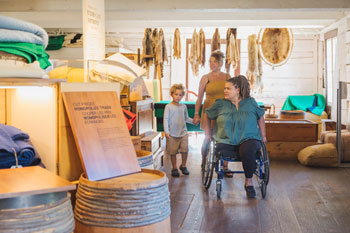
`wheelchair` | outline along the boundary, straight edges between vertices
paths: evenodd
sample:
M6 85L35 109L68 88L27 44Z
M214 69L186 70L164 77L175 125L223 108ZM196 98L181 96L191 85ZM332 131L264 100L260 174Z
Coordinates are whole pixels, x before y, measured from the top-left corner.
M206 157L204 161L202 172L202 182L205 188L209 189L211 185L214 171L215 171L217 175L216 184L217 197L221 199L222 185L222 180L225 173L244 173L244 171L231 171L225 172L223 168L223 164L224 160L231 162L241 162L238 155L237 151L216 151L216 142L213 140L211 140L208 145L207 150ZM256 158L257 167L255 173L259 187L261 191L262 197L265 198L267 190L267 185L269 181L269 159L265 143L260 141L261 145L261 149L257 153Z

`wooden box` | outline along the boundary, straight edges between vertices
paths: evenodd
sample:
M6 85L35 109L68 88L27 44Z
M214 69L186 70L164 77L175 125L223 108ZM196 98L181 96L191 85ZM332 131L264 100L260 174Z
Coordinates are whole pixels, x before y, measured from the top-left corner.
M131 136L131 137L135 150L141 150L141 137L139 136Z
M305 120L279 120L266 120L266 134L268 142L318 142L318 124L311 121Z
M131 130L131 135L134 136L140 135L148 131L152 131L153 129L153 119L154 121L153 111L154 107L153 106L153 99L145 99L147 100L142 100L138 101L130 102L131 108L131 112L135 113L137 118L136 119Z
M141 149L147 151L154 153L161 147L161 133L157 132L147 132L143 135L145 136L141 138Z

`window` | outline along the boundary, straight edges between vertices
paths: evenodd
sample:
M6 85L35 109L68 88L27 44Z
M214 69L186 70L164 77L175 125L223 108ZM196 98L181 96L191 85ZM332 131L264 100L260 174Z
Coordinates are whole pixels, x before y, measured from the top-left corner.
M337 30L333 30L325 34L325 65L325 72L326 78L325 82L326 92L326 96L327 106L332 106L333 99L335 99L336 92L335 94L333 91L335 81L336 83L335 76L336 66L335 68L337 57Z

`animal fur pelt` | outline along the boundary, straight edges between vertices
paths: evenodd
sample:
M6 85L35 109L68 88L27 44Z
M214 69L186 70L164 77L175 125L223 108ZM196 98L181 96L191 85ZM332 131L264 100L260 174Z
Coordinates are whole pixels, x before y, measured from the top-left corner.
M191 65L194 76L198 76L199 66L200 61L199 60L200 49L199 42L198 33L197 35L196 28L193 33L191 47L190 56L188 59L188 60Z
M180 32L178 28L176 28L174 32L173 50L173 55L174 59L181 59L181 43Z
M251 86L251 90L254 91L259 91L261 94L263 86L262 81L262 66L261 57L259 53L258 43L257 42L257 38L255 34L253 34L248 37L248 69L247 74L246 74Z
M281 63L287 59L291 49L291 40L289 30L286 28L266 28L263 33L261 41L261 46L262 54L266 60L272 64L276 64L276 65Z
M232 64L234 70L237 69L239 60L240 60L239 50L237 40L237 29L233 28L229 28L227 31L226 40L226 60L225 64L226 72L229 73L230 71L230 65Z
M199 51L200 49L199 58L199 62L203 68L204 66L205 68L206 53L206 49L205 34L203 30L204 29L200 29L199 34Z
M158 44L157 53L159 53L160 58L158 62L160 66L161 77L163 78L164 76L164 63L165 61L168 62L166 46L164 36L163 30L161 28L159 31L159 39Z
M147 72L147 78L149 78L149 68L152 64L153 60L153 56L152 39L152 29L150 28L146 28L144 32L143 44L142 59L142 63L145 68L146 68Z
M152 46L153 52L154 58L153 56L153 61L155 65L156 66L160 64L162 57L161 51L161 46L158 30L159 29L155 28L152 33Z
M220 37L219 30L220 29L216 28L214 33L213 36L212 42L211 45L211 52L215 51L216 50L220 50Z
M168 58L166 45L164 35L164 33L162 29L160 29L159 32L159 36L162 43L162 61L163 63L166 62L168 63Z

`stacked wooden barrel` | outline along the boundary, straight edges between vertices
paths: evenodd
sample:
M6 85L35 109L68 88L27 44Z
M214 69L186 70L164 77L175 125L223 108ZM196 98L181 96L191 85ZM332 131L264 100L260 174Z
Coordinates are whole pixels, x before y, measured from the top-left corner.
M167 177L162 171L154 170L142 169L142 172L124 176L101 181L91 181L87 179L82 175L80 178L76 199L75 212L76 226L75 233L90 232L141 232L164 233L171 232L170 223L170 202Z

